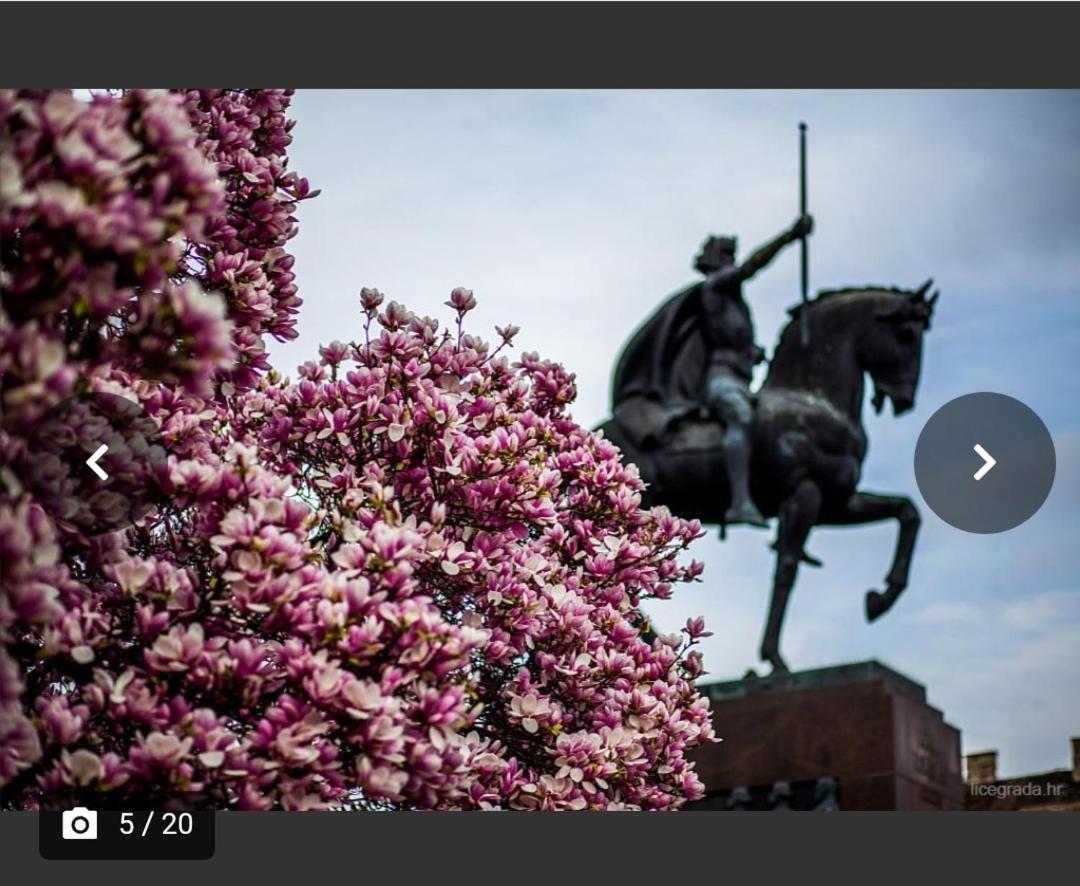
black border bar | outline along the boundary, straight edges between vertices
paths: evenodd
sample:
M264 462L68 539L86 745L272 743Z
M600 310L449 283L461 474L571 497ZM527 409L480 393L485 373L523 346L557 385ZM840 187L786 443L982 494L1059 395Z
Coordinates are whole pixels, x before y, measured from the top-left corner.
M545 3L227 3L23 3L0 6L0 85L22 87L203 86L265 86L385 88L1048 88L1080 86L1076 41L1080 28L1080 6L1074 3L973 2Z
M990 883L1070 882L1065 875L1073 864L1078 814L942 813L670 813L224 813L216 815L216 853L211 861L46 861L37 854L37 813L0 813L0 853L7 883L94 883L189 886L199 871L213 871L213 883L311 883L341 881L343 872L366 883L499 882L603 883L748 882L775 884L821 879L843 883Z

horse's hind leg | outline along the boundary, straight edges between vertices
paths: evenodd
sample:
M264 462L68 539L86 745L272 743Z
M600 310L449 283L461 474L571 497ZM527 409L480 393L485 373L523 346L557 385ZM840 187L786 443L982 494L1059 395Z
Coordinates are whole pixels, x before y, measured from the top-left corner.
M760 650L760 658L772 664L776 672L787 672L788 668L779 652L779 641L781 629L789 598L796 576L808 534L816 522L821 504L821 493L819 488L812 480L803 480L791 496L782 502L778 512L777 560L771 601L765 631Z
M841 525L863 524L889 519L897 519L900 527L893 561L885 580L886 588L884 592L872 590L867 592L865 601L867 620L872 622L889 610L907 586L916 537L921 522L918 511L910 499L904 496L882 495L857 491L847 502L844 513L834 522Z

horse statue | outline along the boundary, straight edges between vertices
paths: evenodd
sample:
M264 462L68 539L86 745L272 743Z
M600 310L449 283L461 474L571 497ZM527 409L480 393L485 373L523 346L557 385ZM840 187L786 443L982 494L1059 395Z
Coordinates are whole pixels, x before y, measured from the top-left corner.
M899 527L895 553L882 590L869 590L865 597L866 617L871 623L889 610L906 587L921 516L907 496L869 492L858 488L868 441L862 418L866 376L873 385L872 405L879 414L888 399L896 416L912 409L920 376L923 342L939 292L927 297L932 281L914 290L873 286L825 291L790 312L764 381L755 396L750 473L751 496L763 515L778 518L775 575L760 655L777 673L789 670L780 653L780 633L788 601L800 564L821 565L804 551L813 526L851 526L895 519ZM608 419L599 429L638 468L645 483L642 506L666 505L676 515L722 526L730 495L720 447L723 426L703 411L681 417L655 445L641 444L618 418ZM806 323L809 344L804 347L799 324Z

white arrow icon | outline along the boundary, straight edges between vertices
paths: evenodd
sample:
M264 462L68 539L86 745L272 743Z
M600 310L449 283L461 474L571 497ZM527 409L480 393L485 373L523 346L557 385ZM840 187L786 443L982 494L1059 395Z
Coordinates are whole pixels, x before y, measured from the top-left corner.
M997 463L995 459L979 444L975 444L973 448L976 453L983 459L984 463L973 475L975 480L978 481L985 477L988 473Z
M108 445L102 444L85 462L95 474L102 480L108 480L108 475L104 470L97 462L108 450Z

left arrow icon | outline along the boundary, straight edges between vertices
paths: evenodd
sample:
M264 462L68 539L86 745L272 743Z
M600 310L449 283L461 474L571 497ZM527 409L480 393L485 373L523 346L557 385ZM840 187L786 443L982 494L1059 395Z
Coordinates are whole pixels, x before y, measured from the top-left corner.
M98 464L98 460L105 455L108 450L108 445L102 444L85 462L95 474L102 480L108 480L108 475L104 469Z

